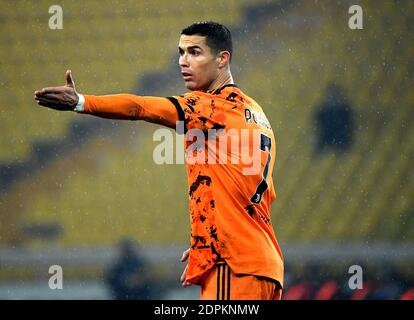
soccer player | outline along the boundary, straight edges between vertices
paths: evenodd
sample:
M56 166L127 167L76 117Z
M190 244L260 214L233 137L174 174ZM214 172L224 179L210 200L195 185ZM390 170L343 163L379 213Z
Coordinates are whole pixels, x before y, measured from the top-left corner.
M271 204L276 197L272 176L275 159L276 142L272 129L261 107L234 84L230 68L232 53L231 32L224 26L214 22L198 22L182 30L179 42L179 64L185 85L189 92L182 96L166 97L138 96L130 94L120 94L100 96L77 94L71 71L66 71L66 86L44 88L35 92L35 98L39 105L62 111L67 110L113 119L143 120L175 129L185 135L186 146L192 155L203 155L208 161L186 161L187 167L191 229L190 248L184 252L181 261L189 261L181 277L182 286L201 285L200 298L209 300L234 299L240 300L269 299L281 299L283 283L283 257L274 232L270 217ZM213 161L218 146L223 151L217 140L225 131L233 133L229 140L238 142L237 148L224 149L231 161ZM258 155L258 170L246 170L246 162L241 160L249 154ZM206 138L202 143L193 142L197 132L202 132ZM239 134L238 139L233 139L235 133Z

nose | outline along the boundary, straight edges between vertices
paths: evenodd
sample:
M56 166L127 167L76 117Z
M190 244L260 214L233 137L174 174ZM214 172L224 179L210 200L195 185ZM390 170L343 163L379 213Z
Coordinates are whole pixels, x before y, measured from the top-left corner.
M179 61L179 66L182 67L188 67L187 55L186 54L182 54L181 56L180 54Z

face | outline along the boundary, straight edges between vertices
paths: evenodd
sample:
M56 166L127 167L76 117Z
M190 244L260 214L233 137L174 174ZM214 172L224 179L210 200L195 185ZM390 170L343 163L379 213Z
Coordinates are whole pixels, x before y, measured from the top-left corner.
M204 36L192 35L191 36L185 35L181 35L179 43L179 52L180 56L179 60L179 64L186 88L193 91L196 90L205 91L209 88L211 83L218 77L219 71L219 61L216 54L212 50L206 43L206 39Z

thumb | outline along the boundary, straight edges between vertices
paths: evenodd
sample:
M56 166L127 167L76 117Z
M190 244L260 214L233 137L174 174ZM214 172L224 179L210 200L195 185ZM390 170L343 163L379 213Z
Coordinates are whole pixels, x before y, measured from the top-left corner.
M66 73L66 86L68 86L74 88L75 88L75 84L72 76L71 70L67 70Z

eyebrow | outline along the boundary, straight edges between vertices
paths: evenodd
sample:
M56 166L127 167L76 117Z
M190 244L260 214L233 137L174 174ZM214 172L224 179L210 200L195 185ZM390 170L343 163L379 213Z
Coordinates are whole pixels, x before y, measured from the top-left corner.
M201 47L197 45L195 45L187 47L187 50L195 49L199 49L202 50L202 49ZM178 45L178 49L182 51L184 51L184 49L179 46Z

